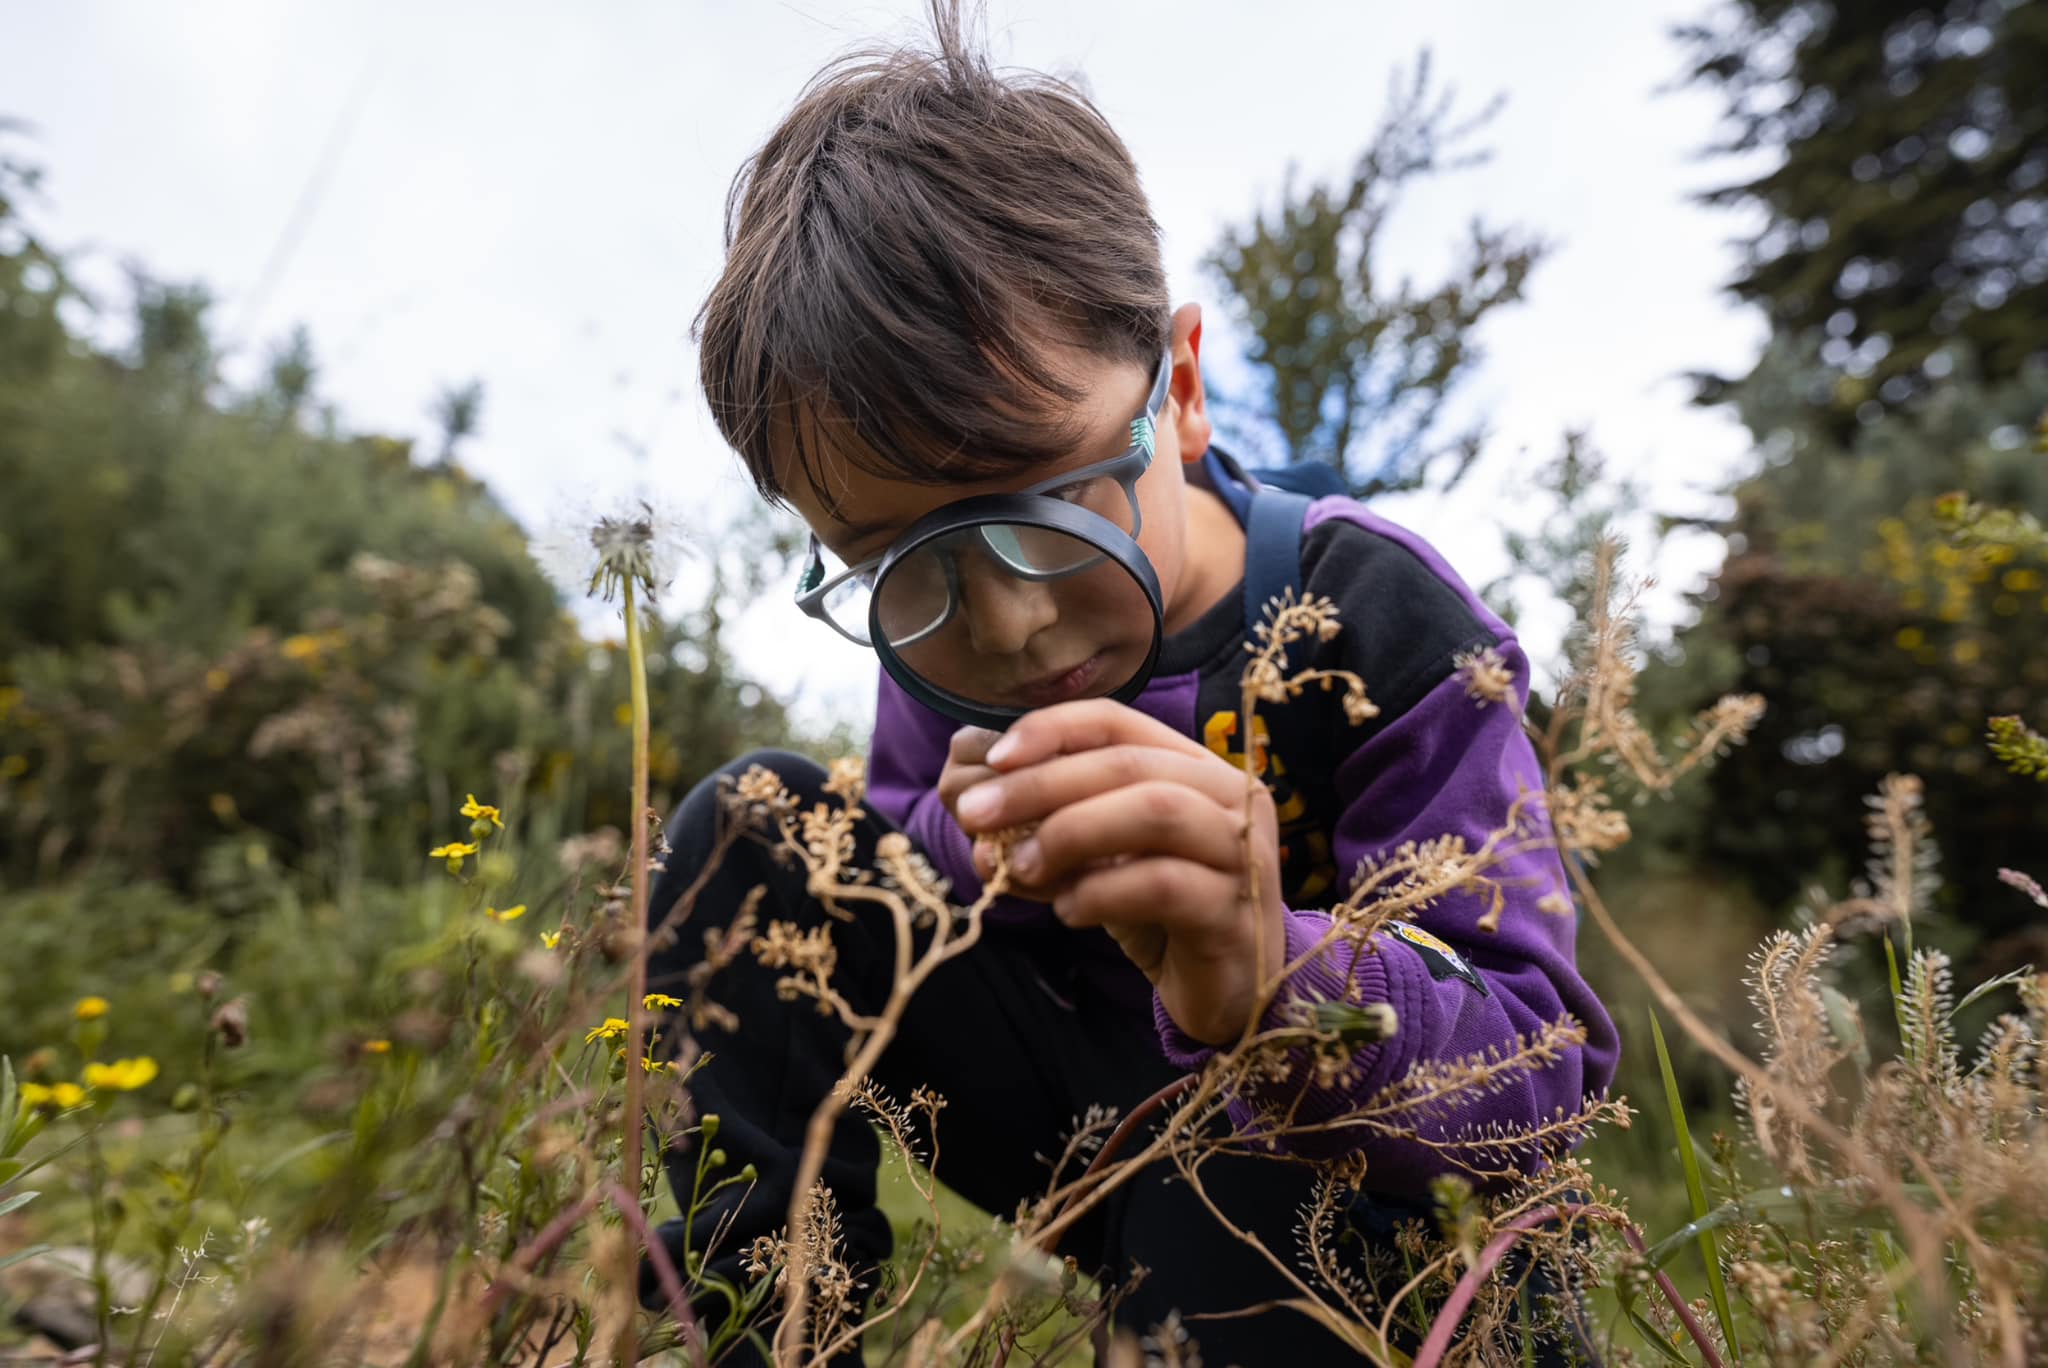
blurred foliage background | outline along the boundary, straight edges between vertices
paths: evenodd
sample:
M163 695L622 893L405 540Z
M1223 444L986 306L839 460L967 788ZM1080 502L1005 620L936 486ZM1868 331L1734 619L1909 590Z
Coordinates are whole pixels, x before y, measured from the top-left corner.
M0 1052L19 1056L55 1030L79 993L119 994L139 1022L209 965L256 985L261 1058L283 1090L383 1008L376 983L469 793L503 807L526 882L507 894L544 902L563 841L616 842L628 823L625 687L610 644L587 637L514 521L462 464L487 395L473 385L441 393L434 449L351 428L320 397L317 345L301 332L278 343L263 384L239 391L219 379L206 289L133 273L125 298L85 298L35 227L39 164L23 138L0 131L0 1012ZM1714 527L1728 547L1688 626L1651 645L1641 704L1652 728L1670 733L1724 690L1759 691L1771 705L1762 729L1710 777L1636 813L1637 840L1598 871L1610 901L1715 1020L1742 1034L1736 967L1764 927L1790 918L1810 883L1842 890L1860 871L1865 796L1894 769L1923 776L1946 881L1929 935L1953 949L1966 980L2048 956L2025 899L1996 882L2000 866L2041 869L2048 819L2040 785L1990 764L1981 741L1990 716L2048 721L2048 567L2019 553L1990 564L1959 553L1932 513L1946 490L2016 509L2048 510L2048 147L2048 5L2032 0L1739 0L1675 35L1673 72L1726 96L1725 152L1774 152L1775 168L1706 195L1762 214L1729 288L1768 317L1773 337L1748 374L1696 376L1698 403L1729 406L1753 436L1754 457ZM1418 286L1379 259L1379 227L1402 199L1482 150L1487 110L1454 110L1421 62L1401 81L1347 181L1288 187L1221 237L1208 262L1251 338L1252 391L1217 396L1223 431L1263 461L1330 461L1361 495L1455 486L1486 445L1484 426L1449 425L1446 405L1483 355L1488 322L1544 264L1535 231L1476 223L1442 281ZM787 536L765 522L731 532L758 553L653 628L656 807L732 756L762 743L841 752L858 738L804 736L729 651L723 627L773 580ZM1572 597L1594 537L1615 516L1671 527L1580 433L1560 433L1558 454L1532 473L1552 509L1541 535L1514 538L1515 573L1489 591L1510 611L1521 589ZM1641 1027L1640 996L1583 943L1626 1031ZM1626 1090L1656 1092L1632 1059Z

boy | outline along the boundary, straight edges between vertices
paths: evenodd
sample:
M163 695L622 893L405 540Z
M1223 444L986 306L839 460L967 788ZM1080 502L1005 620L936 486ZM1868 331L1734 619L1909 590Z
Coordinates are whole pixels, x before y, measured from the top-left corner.
M998 1215L1044 1190L1065 1136L1090 1105L1128 1109L1240 1035L1252 1010L1255 964L1283 965L1319 942L1360 861L1412 841L1459 833L1478 846L1542 776L1518 717L1528 669L1514 638L1423 542L1341 497L1316 501L1301 524L1300 585L1337 603L1342 630L1289 662L1362 675L1379 715L1353 727L1328 693L1304 696L1313 745L1275 756L1238 721L1250 480L1209 441L1196 306L1169 310L1155 226L1125 147L1081 95L1051 79L995 75L963 42L955 6L936 0L936 48L845 61L819 75L741 176L729 205L727 264L699 319L704 384L716 419L765 497L795 509L815 534L799 602L856 641L887 637L859 861L900 828L967 902L991 871L984 834L1036 822L1013 859L1018 891L991 909L982 941L923 987L876 1075L892 1096L927 1086L942 1095L940 1177ZM1478 896L1443 898L1365 955L1339 949L1304 965L1279 996L1392 1003L1398 1033L1361 1050L1346 1081L1319 1089L1303 1067L1258 1099L1329 1117L1423 1063L1503 1048L1566 1015L1586 1027L1586 1045L1423 1127L1530 1126L1605 1090L1617 1051L1612 1025L1573 965L1573 920L1546 911L1567 897L1556 852L1534 849L1495 872L1507 902L1489 933ZM775 998L772 974L742 959L721 972L714 995L740 1025L701 1037L712 1057L691 1086L733 1168L752 1162L759 1182L700 1222L695 1249L720 1219L733 1222L712 1265L732 1275L750 1238L780 1225L808 1117L844 1063L837 1019ZM1291 1294L1261 1257L1225 1237L1186 1185L1159 1173L1129 1184L1060 1246L1110 1285L1146 1269L1117 1320L1142 1333L1172 1314L1231 1313ZM678 945L655 959L651 981L676 982L752 887L767 886L759 918L819 923L801 873L742 841L708 877ZM1338 1129L1292 1147L1318 1156L1361 1151L1369 1190L1347 1219L1370 1243L1426 1209L1426 1180L1451 1166L1431 1145ZM1233 1156L1204 1167L1206 1186L1231 1218L1284 1255L1313 1174L1300 1164ZM1341 1362L1336 1342L1295 1311L1277 1310L1190 1325L1209 1363ZM845 1119L825 1167L855 1268L871 1269L892 1247L875 1195L876 1141L860 1119ZM659 920L705 868L720 820L715 779L682 804L651 914ZM838 986L860 1010L874 1010L889 986L891 933L837 920ZM990 520L1051 498L1085 510L1091 551L1046 571L1024 525ZM901 681L957 669L1016 722L1001 733L949 717ZM1458 662L1488 649L1512 676L1515 702L1478 700ZM799 757L772 753L730 765L771 764L806 806L820 800L823 774ZM1147 589L1129 612L1089 609L1086 584L1116 581L1111 558ZM1250 889L1242 839L1246 744L1273 788L1256 804ZM919 579L911 545L951 521ZM681 1156L671 1174L686 1199L696 1158Z

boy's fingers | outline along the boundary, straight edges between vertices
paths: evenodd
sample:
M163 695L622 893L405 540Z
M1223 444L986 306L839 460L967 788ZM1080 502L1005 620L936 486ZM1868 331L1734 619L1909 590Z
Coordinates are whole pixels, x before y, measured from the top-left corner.
M1181 785L1216 804L1243 804L1244 777L1206 751L1198 755L1139 744L1115 744L1070 755L1059 755L1027 768L1001 774L982 768L981 776L998 782L963 786L956 796L964 798L969 787L977 791L963 804L948 798L964 827L971 831L988 831L1035 821L1083 800L1134 785L1161 781Z
M968 726L955 731L949 740L948 763L962 765L983 765L991 746L1004 734L991 729Z
M1244 869L1242 809L1233 811L1180 784L1154 781L1121 788L1063 807L1039 826L1030 843L1019 847L1014 859L1021 877L1036 883L1055 883L1083 873L1094 863L1121 857L1129 864L1164 855L1234 874Z
M1232 908L1239 894L1238 878L1185 859L1157 855L1090 872L1054 898L1054 911L1064 925L1077 928L1120 923L1118 940L1133 935L1136 927L1157 926L1169 935L1195 929L1191 909Z
M1006 772L1061 754L1070 754L1114 744L1128 743L1156 747L1208 758L1212 753L1174 729L1126 705L1107 699L1090 699L1064 703L1030 712L1019 718L987 752L986 763Z
M968 790L989 780L999 777L998 772L982 764L958 764L950 762L941 774L937 788L943 804L958 818L957 801Z

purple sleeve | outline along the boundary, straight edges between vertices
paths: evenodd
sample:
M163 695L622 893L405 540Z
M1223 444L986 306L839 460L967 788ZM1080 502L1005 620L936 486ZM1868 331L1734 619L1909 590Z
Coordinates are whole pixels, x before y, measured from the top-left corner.
M960 725L911 698L884 671L879 682L876 720L870 744L867 788L868 802L874 811L901 829L951 884L950 899L957 904L971 903L981 892L982 884L972 865L972 843L944 805L936 786L946 761L952 735ZM1030 920L1042 915L1041 908L1007 896L993 903L989 914L1003 920Z
M972 870L970 841L944 808L936 787L945 763L955 725L938 713L914 701L884 672L879 681L876 719L870 747L867 783L868 800L873 809L908 835L959 894L971 897L980 884Z
M1517 854L1492 872L1506 901L1497 932L1478 928L1488 904L1480 893L1460 892L1412 915L1410 924L1454 948L1454 959L1382 931L1366 954L1337 943L1313 959L1284 986L1271 1019L1277 1024L1288 1000L1308 998L1390 1003L1398 1013L1398 1033L1357 1053L1347 1086L1314 1087L1303 1059L1292 1073L1231 1104L1239 1128L1253 1129L1259 1108L1294 1106L1297 1123L1328 1119L1357 1107L1422 1063L1513 1051L1517 1042L1567 1015L1586 1028L1587 1039L1541 1069L1507 1074L1484 1092L1400 1121L1426 1141L1453 1141L1499 1127L1525 1129L1578 1109L1586 1097L1605 1092L1619 1049L1611 1021L1574 964L1575 921L1558 853L1547 845ZM1364 859L1385 855L1406 842L1459 834L1475 850L1503 825L1519 794L1541 792L1542 774L1516 705L1474 700L1454 671L1341 762L1335 780L1342 811L1333 839L1339 868L1349 878ZM1285 1147L1308 1158L1363 1151L1375 1189L1409 1188L1449 1169L1527 1165L1531 1156L1478 1149L1458 1157L1415 1139L1354 1126L1289 1139ZM1183 1067L1197 1067L1213 1052L1179 1031L1155 1002L1155 1017L1169 1058ZM1316 945L1331 928L1326 913L1287 911L1289 961ZM1528 662L1504 625L1496 630L1500 658L1513 669L1518 700L1528 697ZM1540 805L1524 811L1546 833L1547 817ZM1552 895L1565 899L1562 913L1537 907Z

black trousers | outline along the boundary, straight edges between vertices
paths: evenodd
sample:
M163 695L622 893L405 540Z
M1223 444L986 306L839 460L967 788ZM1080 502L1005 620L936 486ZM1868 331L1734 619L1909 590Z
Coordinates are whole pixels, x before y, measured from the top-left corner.
M899 1102L923 1085L945 1097L937 1125L939 1179L982 1209L1005 1217L1049 1186L1050 1162L1091 1104L1128 1110L1179 1075L1160 1055L1151 1018L1149 986L1102 931L1069 931L1052 923L1045 927L988 926L974 949L941 967L911 1000L898 1037L880 1059L875 1080ZM1235 1311L1296 1293L1260 1255L1228 1236L1167 1164L1128 1183L1067 1234L1060 1251L1112 1286L1141 1265L1147 1273L1116 1313L1116 1324L1143 1335L1177 1309L1209 1366L1354 1362L1337 1341L1295 1310L1274 1310L1241 1318L1185 1320L1191 1314ZM737 1015L736 1031L706 1030L697 1041L712 1056L690 1082L695 1108L721 1117L714 1145L728 1155L727 1175L752 1162L760 1176L744 1200L737 1186L699 1217L690 1244L700 1252L719 1220L733 1221L708 1266L739 1283L746 1244L784 1221L807 1120L845 1066L847 1033L810 1000L780 1001L770 972L746 954L714 978L710 996ZM743 838L726 854L667 946L650 961L649 987L681 997L685 973L704 955L704 929L726 926L751 888L766 886L758 919L831 924L839 958L834 983L860 1011L878 1009L890 985L894 930L885 914L832 920L806 895L801 864L774 860L763 844ZM1230 1156L1204 1165L1204 1183L1221 1208L1283 1258L1295 1253L1297 1217L1313 1186L1310 1169L1287 1161ZM891 1253L891 1227L875 1203L879 1140L865 1119L850 1113L839 1124L823 1173L839 1208L852 1267L871 1270ZM657 926L704 869L723 819L714 776L688 795L667 831L672 849L651 900L650 918ZM823 771L812 761L783 752L760 752L725 767L735 777L754 763L772 767L806 806L822 800ZM1377 1200L1355 1203L1348 1222L1367 1241L1387 1248L1396 1221L1426 1217L1427 1208ZM686 1210L697 1164L694 1152L670 1155L669 1178ZM871 814L859 830L857 863L866 865L888 824ZM674 1221L660 1232L680 1264L684 1222ZM643 1269L643 1293L651 1306L661 1298ZM759 1362L745 1346L725 1362Z

